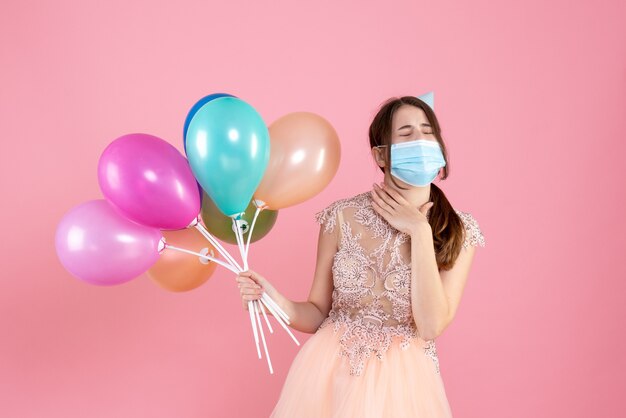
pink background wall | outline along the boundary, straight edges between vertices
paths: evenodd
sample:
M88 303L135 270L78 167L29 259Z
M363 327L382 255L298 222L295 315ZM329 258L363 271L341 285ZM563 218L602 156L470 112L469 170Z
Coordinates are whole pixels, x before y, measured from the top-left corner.
M456 320L438 340L442 374L455 417L608 417L624 415L623 390L626 383L624 320L626 205L625 193L626 3L617 1L481 2L300 2L178 1L4 2L0 16L0 96L2 227L0 310L0 415L10 417L267 417L276 399L297 348L283 331L268 340L276 371L271 377L264 362L257 360L249 326L232 275L221 269L203 287L185 294L166 293L144 276L122 286L103 288L86 284L68 275L55 257L53 235L61 215L80 202L101 197L96 176L97 161L106 144L122 134L140 131L163 137L181 149L183 120L190 106L203 95L219 91L230 92L254 105L268 123L287 113L304 109L323 115L338 129L344 156L337 176L324 192L301 205L281 211L275 230L251 250L251 265L294 300L307 298L313 271L317 228L312 216L331 201L369 189L381 176L368 155L367 128L379 104L390 96L435 91L437 111L450 152L451 177L440 185L457 208L474 213L486 237L487 247L479 250Z

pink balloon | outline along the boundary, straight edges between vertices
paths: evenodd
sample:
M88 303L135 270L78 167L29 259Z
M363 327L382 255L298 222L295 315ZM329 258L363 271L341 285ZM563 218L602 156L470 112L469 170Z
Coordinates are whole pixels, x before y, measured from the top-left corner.
M57 254L64 267L71 273L78 278L92 284L106 286L120 284L131 280L149 269L159 259L159 241L163 238L160 230L136 223L126 218L106 200L100 199L86 202L75 207L64 216L57 227L55 242Z
M148 134L136 133L122 136L113 141L102 153L98 166L98 180L104 196L120 210L129 219L148 226L166 230L176 230L185 228L196 219L199 214L201 205L200 189L186 159L175 147L160 138Z

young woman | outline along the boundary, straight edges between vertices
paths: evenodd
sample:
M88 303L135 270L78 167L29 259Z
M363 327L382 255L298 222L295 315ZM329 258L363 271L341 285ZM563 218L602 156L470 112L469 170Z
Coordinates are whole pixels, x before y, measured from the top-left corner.
M301 348L293 362L271 418L342 418L421 417L435 418L452 417L440 372L435 341L455 317L477 245L485 246L484 237L475 218L469 213L454 209L440 188L432 183L443 168L442 180L448 177L447 153L436 116L428 104L416 97L391 98L383 104L370 126L369 139L373 158L384 173L384 182L369 191L333 202L315 216L320 226L316 269L308 301L292 301L281 294L266 278L251 270L241 273L238 278L244 309L249 300L258 299L263 291L268 293L291 318L291 328L314 334Z

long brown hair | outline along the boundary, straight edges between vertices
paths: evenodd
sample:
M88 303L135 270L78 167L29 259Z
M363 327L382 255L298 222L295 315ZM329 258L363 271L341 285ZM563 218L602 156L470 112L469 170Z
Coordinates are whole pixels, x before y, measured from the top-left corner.
M448 270L452 268L456 259L460 252L465 235L465 230L462 220L451 205L444 193L439 187L432 183L430 183L430 201L434 202L429 213L429 223L432 229L437 263L439 270ZM444 181L449 175L449 165L445 143L442 138L440 126L433 110L423 101L414 96L392 97L384 102L372 122L369 129L370 148L385 145L385 167L379 167L385 173L391 165L391 139L393 114L403 105L411 105L423 109L431 125L433 133L441 148L446 164L443 168L443 173L440 178ZM390 176L393 183L399 188L403 189L392 176Z

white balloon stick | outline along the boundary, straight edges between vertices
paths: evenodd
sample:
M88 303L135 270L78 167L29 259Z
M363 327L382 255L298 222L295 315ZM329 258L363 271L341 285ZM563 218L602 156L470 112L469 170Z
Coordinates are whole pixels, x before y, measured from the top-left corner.
M234 218L232 218L233 228L235 231L238 246L243 263L243 270L247 272L248 268L247 261L245 255L245 250L243 247L243 241L242 232L237 222Z
M265 293L263 293L261 297L271 304L274 308L280 315L287 324L290 324L290 320L287 314L280 307L270 296Z
M249 251L250 242L253 230L258 217L262 209L257 207L251 226L248 232L247 243L246 242L245 252L246 262L247 262Z
M262 302L257 305L259 306L265 321L270 332L271 333L273 334L273 329L267 316L265 308Z
M264 303L268 310L272 313L274 317L277 321L285 330L299 347L300 344L299 342L296 338L291 332L278 313L263 299L261 299L262 303Z
M194 226L218 251L219 253L235 267L239 270L242 271L241 267L229 253L223 247L216 238L212 236L206 228L200 223L199 223Z
M261 358L261 354L259 345L259 341L257 332L256 323L254 316L254 305L252 300L248 301L248 307L250 319L253 331L258 357L260 360Z
M201 258L207 259L216 263L224 267L237 274L239 272L230 265L223 262L213 257L196 252L181 248L165 243L165 249L170 249L181 252L186 253L197 256Z
M258 301L254 301L253 305L258 326L259 331L260 331L261 338L263 345L265 354L269 369L271 374L273 374L273 370L269 354L261 321L259 313L259 308L256 306L260 304L259 303Z

